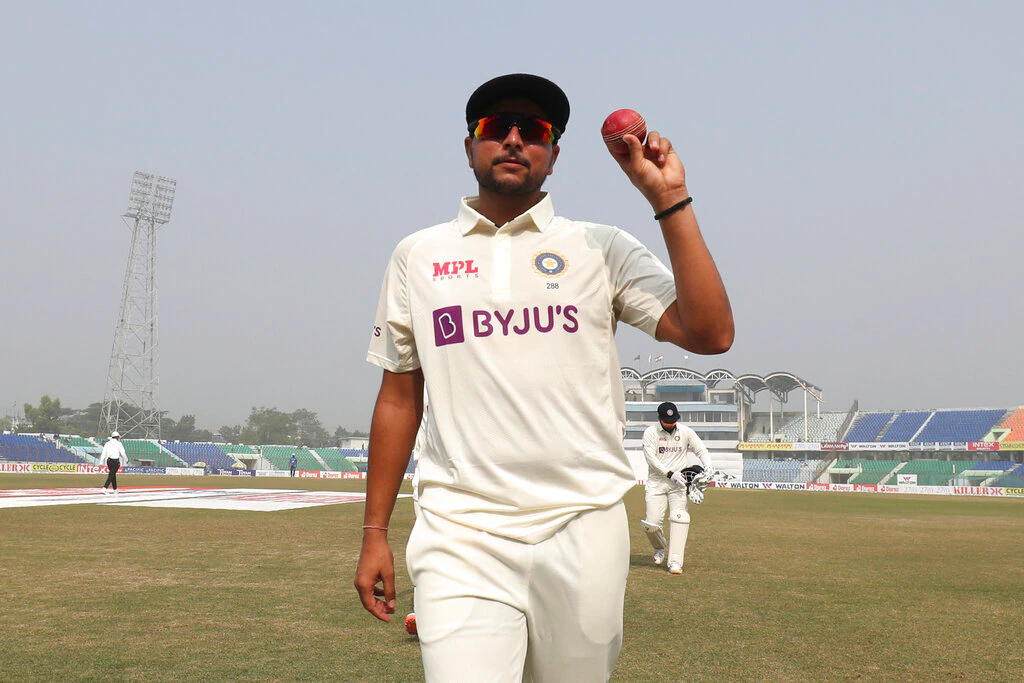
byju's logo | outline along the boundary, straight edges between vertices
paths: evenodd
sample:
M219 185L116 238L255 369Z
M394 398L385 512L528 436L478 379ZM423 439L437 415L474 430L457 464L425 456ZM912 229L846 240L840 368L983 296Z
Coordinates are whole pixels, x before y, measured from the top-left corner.
M463 343L465 339L461 306L456 305L435 310L433 314L435 341L435 346L442 346L450 344Z
M564 306L526 307L521 309L495 310L474 310L470 312L472 337L481 338L489 337L493 335L507 337L514 335L520 336L533 333L547 334L551 332L573 334L579 332L578 308L572 304ZM456 305L437 309L433 312L433 322L436 346L463 343L466 338L466 327L461 306Z

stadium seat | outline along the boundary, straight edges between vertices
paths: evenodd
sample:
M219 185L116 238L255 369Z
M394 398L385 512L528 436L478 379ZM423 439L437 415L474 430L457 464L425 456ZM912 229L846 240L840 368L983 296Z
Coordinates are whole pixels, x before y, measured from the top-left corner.
M153 440L143 439L120 439L131 464L136 464L143 460L151 462L158 467L180 467L189 465L185 461Z
M1003 440L1017 442L1024 441L1024 408L1018 408L999 425L1002 428L1010 430Z
M63 444L59 447L51 439L38 435L10 434L0 434L0 459L17 462L81 463L85 460L69 447Z
M854 421L843 440L849 442L870 442L875 441L881 431L893 416L894 412L883 412L881 413L864 413L857 416Z
M932 411L906 411L898 414L896 418L880 437L878 441L885 442L909 442L928 419L932 415Z
M235 459L225 454L222 450L212 443L177 442L165 442L163 446L190 465L202 462L212 468L223 469L231 469L235 467Z
M847 416L847 412L826 412L819 415L813 414L808 415L806 421L806 439L805 435L805 420L802 414L785 423L775 434L783 436L783 441L790 442L800 442L807 441L811 442L834 441L839 441L838 432Z
M936 411L932 417L912 441L921 443L958 442L981 441L1005 414L1006 410L950 410Z
M824 461L814 459L806 460L789 459L785 460L776 460L757 458L744 458L743 463L743 481L752 482L779 483L808 483L814 479Z
M905 463L903 467L899 470L899 474L917 474L917 484L923 486L943 486L950 485L955 478L962 472L975 469L977 464L975 461L912 460Z
M331 447L326 448L318 448L314 449L315 453L325 462L331 471L350 472L354 472L358 471L355 465L342 453L341 449Z
M837 460L830 469L845 470L855 469L859 470L846 481L852 484L865 484L872 485L885 482L902 462L898 460L868 460Z
M306 449L294 446L264 445L262 449L262 455L274 465L275 469L288 470L290 459L293 453L296 454L298 470L324 471L325 467L316 456Z

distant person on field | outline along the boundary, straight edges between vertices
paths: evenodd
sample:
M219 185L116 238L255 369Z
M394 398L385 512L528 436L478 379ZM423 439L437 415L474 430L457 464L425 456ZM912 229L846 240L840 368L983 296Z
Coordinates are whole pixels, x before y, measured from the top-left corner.
M108 475L102 489L104 494L109 494L108 486L112 486L113 493L118 493L118 488L116 475L123 462L127 464L127 456L124 448L120 440L120 432L114 431L104 446L100 458L100 466L107 465L108 469Z
M290 476L294 477L296 473L297 463L297 454L293 453L291 457L289 462L290 468Z
M664 402L658 406L659 424L648 427L643 436L643 451L650 470L645 485L646 517L641 523L654 549L653 560L659 566L666 560L666 541L663 529L663 519L668 508L670 527L668 546L668 569L671 574L681 574L690 518L688 507L690 499L699 504L703 499L703 494L693 482L695 476L702 482L710 481L714 472L707 448L691 428L678 424L679 414L676 405L671 402Z

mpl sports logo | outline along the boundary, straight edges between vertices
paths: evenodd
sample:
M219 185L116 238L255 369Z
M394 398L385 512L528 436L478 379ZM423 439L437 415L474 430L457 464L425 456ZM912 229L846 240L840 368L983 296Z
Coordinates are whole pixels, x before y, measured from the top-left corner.
M478 268L472 259L466 260L455 260L439 262L433 262L433 273L432 277L433 281L437 281L463 279L477 279L480 277Z
M433 311L435 347L464 343L467 338L467 331L474 338L485 338L494 335L508 336L515 335L559 333L574 334L579 331L578 307L570 304L527 307L503 310L472 310L469 315L470 325L466 325L462 306L458 305L440 308Z

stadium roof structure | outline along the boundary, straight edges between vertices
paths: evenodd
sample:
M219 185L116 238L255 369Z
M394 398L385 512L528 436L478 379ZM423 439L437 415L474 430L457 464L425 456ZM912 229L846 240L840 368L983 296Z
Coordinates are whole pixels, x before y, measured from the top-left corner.
M706 373L701 373L692 369L672 367L654 369L642 374L633 368L623 367L620 372L623 379L638 381L643 388L654 382L679 379L699 381L709 388L715 388L723 381L730 382L739 387L747 403L753 403L758 393L767 390L782 403L787 402L789 393L799 388L820 402L824 399L822 389L792 373L784 371L776 371L764 376L753 374L736 375L726 369L713 369Z

